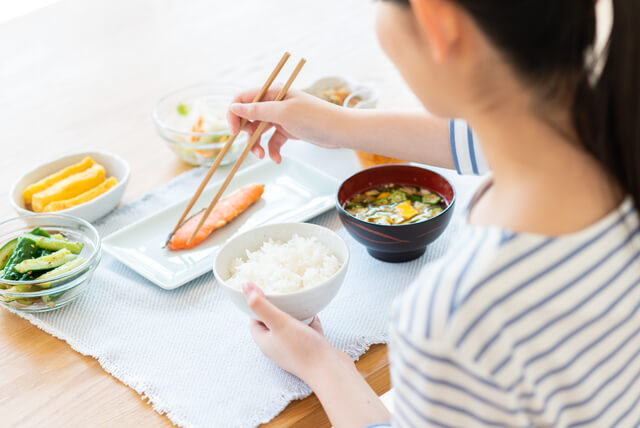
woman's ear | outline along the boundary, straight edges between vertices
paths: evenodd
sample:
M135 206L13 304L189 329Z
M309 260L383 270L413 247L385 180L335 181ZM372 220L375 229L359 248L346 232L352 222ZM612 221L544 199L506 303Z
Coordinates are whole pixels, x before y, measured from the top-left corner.
M425 33L429 42L432 55L435 61L441 63L447 60L452 53L460 36L459 10L451 2L443 0L410 0L417 21L419 26Z

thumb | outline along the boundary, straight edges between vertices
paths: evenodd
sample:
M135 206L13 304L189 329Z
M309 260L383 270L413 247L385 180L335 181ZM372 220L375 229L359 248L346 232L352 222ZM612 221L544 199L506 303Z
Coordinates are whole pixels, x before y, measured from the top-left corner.
M266 122L277 123L280 116L281 108L281 102L269 101L264 102L250 103L234 103L230 105L230 110L233 114L251 121L264 121Z
M242 287L249 307L254 313L270 330L277 329L286 321L288 315L280 310L267 300L262 290L252 283L247 283Z

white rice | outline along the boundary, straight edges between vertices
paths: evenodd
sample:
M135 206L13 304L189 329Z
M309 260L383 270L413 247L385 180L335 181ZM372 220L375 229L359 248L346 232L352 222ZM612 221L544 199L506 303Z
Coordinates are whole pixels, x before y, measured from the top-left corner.
M281 294L313 287L332 277L340 269L341 264L336 257L328 248L314 237L307 238L294 234L291 239L285 242L270 239L264 242L258 250L254 251L247 250L245 259L238 257L232 263L230 268L231 278L226 282L233 287L239 289L247 282L251 282L263 289L266 293Z

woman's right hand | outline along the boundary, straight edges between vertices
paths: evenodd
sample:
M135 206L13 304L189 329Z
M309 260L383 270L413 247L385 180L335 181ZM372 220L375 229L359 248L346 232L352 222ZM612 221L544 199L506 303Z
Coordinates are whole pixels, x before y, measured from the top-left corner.
M275 126L275 132L268 142L269 157L276 163L281 163L280 149L288 139L301 139L325 148L338 148L337 134L341 117L348 114L347 110L324 101L304 92L293 90L289 90L284 100L280 101L273 101L280 89L278 86L267 91L261 102L251 103L259 89L249 90L240 94L235 98L230 106L227 117L232 133L236 133L243 118L249 120L244 128L250 135L254 133L260 121L269 123L263 133ZM265 152L258 141L252 149L253 153L260 158L264 158Z

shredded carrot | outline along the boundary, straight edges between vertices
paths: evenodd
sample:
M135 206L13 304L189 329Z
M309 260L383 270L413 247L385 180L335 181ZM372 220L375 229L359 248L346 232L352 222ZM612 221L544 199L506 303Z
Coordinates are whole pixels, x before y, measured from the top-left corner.
M191 136L190 140L192 141L190 142L197 142L199 137L195 136ZM193 133L197 132L197 129L196 125L193 125L191 131Z
M201 156L206 157L204 158L209 158L215 155L213 154L215 153L202 150L196 150L197 153Z

